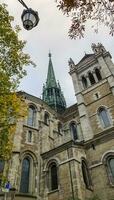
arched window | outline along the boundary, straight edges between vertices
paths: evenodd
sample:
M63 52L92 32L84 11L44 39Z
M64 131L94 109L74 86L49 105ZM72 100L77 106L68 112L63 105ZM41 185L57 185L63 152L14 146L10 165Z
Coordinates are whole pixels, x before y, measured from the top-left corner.
M49 125L49 114L46 112L45 111L44 118L44 123L47 125Z
M95 71L98 81L102 80L102 77L99 69L97 68L96 67Z
M24 158L24 159L22 163L21 177L20 188L20 192L24 193L28 193L29 192L29 188L30 176L30 159L31 158L28 157Z
M105 128L111 125L109 118L109 116L107 110L105 108L101 107L99 110L99 114L98 112L100 120L104 128L105 126Z
M49 169L49 180L50 184L49 182L50 188L50 190L53 190L58 189L58 177L57 166L55 162L54 162L50 164Z
M112 155L113 156L109 156L106 161L107 161L108 172L108 176L111 184L114 184L114 156Z
M82 83L84 88L87 88L88 86L88 84L86 79L83 75L82 79Z
M58 126L58 133L62 133L62 125L59 121Z
M88 75L91 85L95 84L95 80L93 75L90 71Z
M83 159L82 162L82 170L83 178L85 185L87 189L91 189L90 188L92 185L90 174L88 168L88 167L85 161Z
M35 126L36 116L36 110L34 106L30 105L28 110L28 114L27 125L31 126Z
M71 122L70 126L70 130L74 140L77 140L78 138L77 131L77 127L75 122Z

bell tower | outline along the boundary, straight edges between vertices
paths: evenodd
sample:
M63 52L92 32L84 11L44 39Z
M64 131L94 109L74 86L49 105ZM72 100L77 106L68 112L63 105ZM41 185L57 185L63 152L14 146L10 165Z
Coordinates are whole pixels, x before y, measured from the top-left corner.
M112 113L113 108L114 94L114 65L111 59L111 57L110 53L106 50L102 44L98 43L96 46L96 44L92 44L92 49L93 53L89 54L85 54L78 64L75 64L73 60L70 57L69 64L70 70L70 74L72 77L76 97L77 101L80 118L81 127L82 127L83 136L85 141L91 139L97 135L97 134L101 134L104 129L109 129L113 123L112 117L114 110ZM104 115L104 108L106 111L105 115L107 112L109 116L110 126L106 127L103 126L102 121L99 117L99 109L101 110L103 115ZM106 116L103 116L103 119L106 120Z

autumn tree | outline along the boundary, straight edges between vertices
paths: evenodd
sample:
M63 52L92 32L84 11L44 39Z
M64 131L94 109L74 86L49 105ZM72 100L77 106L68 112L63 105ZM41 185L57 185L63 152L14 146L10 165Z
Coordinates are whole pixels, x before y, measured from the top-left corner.
M18 87L20 79L24 77L26 74L26 68L24 68L30 64L34 65L34 64L30 59L29 55L24 53L23 49L25 46L25 42L18 39L18 34L20 30L18 26L12 29L12 25L13 17L10 16L6 8L7 8L5 4L0 4L0 160L7 160L9 159L11 155L13 142L12 141L16 126L16 123L19 117L24 114L21 108L23 103L24 103L19 95L17 95L16 91Z
M68 33L71 39L74 39L84 37L85 28L86 22L90 20L93 21L93 26L92 26L97 33L100 24L103 24L109 28L109 34L113 36L114 32L114 0L56 0L56 1L58 4L58 8L66 15L71 17L71 26Z

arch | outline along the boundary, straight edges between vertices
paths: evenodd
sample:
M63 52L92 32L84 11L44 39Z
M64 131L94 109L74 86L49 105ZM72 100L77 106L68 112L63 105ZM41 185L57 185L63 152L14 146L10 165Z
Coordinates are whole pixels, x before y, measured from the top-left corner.
M82 77L82 82L84 89L88 87L87 79L83 76Z
M58 133L62 133L62 123L60 122L58 122Z
M34 154L35 153L29 150L26 150L22 152L20 156L20 160L22 163L22 161L26 156L30 157L33 161L35 163L39 162L37 160L37 156Z
M103 127L105 128L110 126L111 125L109 115L107 109L104 107L100 107L98 110L98 115Z
M31 104L30 104L28 108L28 112L27 125L31 126L35 126L36 124L36 106L35 106Z
M30 179L30 170L31 158L28 156L27 156L23 159L22 163L21 176L20 188L20 192L25 193L29 193L29 189Z
M42 171L48 171L49 166L52 162L56 163L57 167L59 167L60 160L56 157L55 159L55 157L51 157L46 163L44 167L44 170Z
M50 113L46 112L44 114L44 123L47 125L49 125L49 114Z
M70 131L72 135L74 140L77 140L78 139L77 128L76 122L72 121L69 126L70 126Z
M107 151L102 155L101 160L101 161L104 165L106 162L107 157L111 155L114 155L114 150L110 150L108 151Z
M81 168L82 166L82 173L84 182L87 189L90 189L92 185L92 183L89 171L87 163L88 162L84 159L83 158L81 164L82 164Z
M97 68L95 68L95 73L98 80L98 81L102 80L102 77L99 69Z
M96 83L93 75L90 71L88 74L88 75L91 85L95 84Z

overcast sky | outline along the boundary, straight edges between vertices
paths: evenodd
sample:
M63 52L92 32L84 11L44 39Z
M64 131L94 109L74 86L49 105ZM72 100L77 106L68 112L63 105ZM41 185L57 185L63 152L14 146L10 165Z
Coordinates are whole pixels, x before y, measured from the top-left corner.
M27 43L25 51L30 54L31 58L35 62L37 66L35 69L28 67L28 74L21 82L19 89L29 93L38 97L41 97L43 83L45 83L47 74L48 66L48 54L50 49L52 56L52 60L56 77L56 79L60 81L60 84L66 100L68 107L76 102L72 81L70 75L68 74L69 70L68 64L68 60L71 56L75 63L77 63L83 57L85 53L91 53L91 43L97 43L99 42L103 44L107 50L111 53L114 59L114 37L108 36L108 31L102 26L100 29L98 34L95 34L91 28L91 22L88 22L87 26L87 30L84 39L70 40L67 35L70 24L70 18L65 16L57 9L56 5L55 0L24 0L27 5L33 9L39 12L40 21L38 26L30 31L26 31L22 26L20 17L23 10L22 5L16 0L0 0L0 2L4 2L8 5L8 9L11 15L15 17L15 24L19 24L22 29L20 35L21 39L26 40Z

